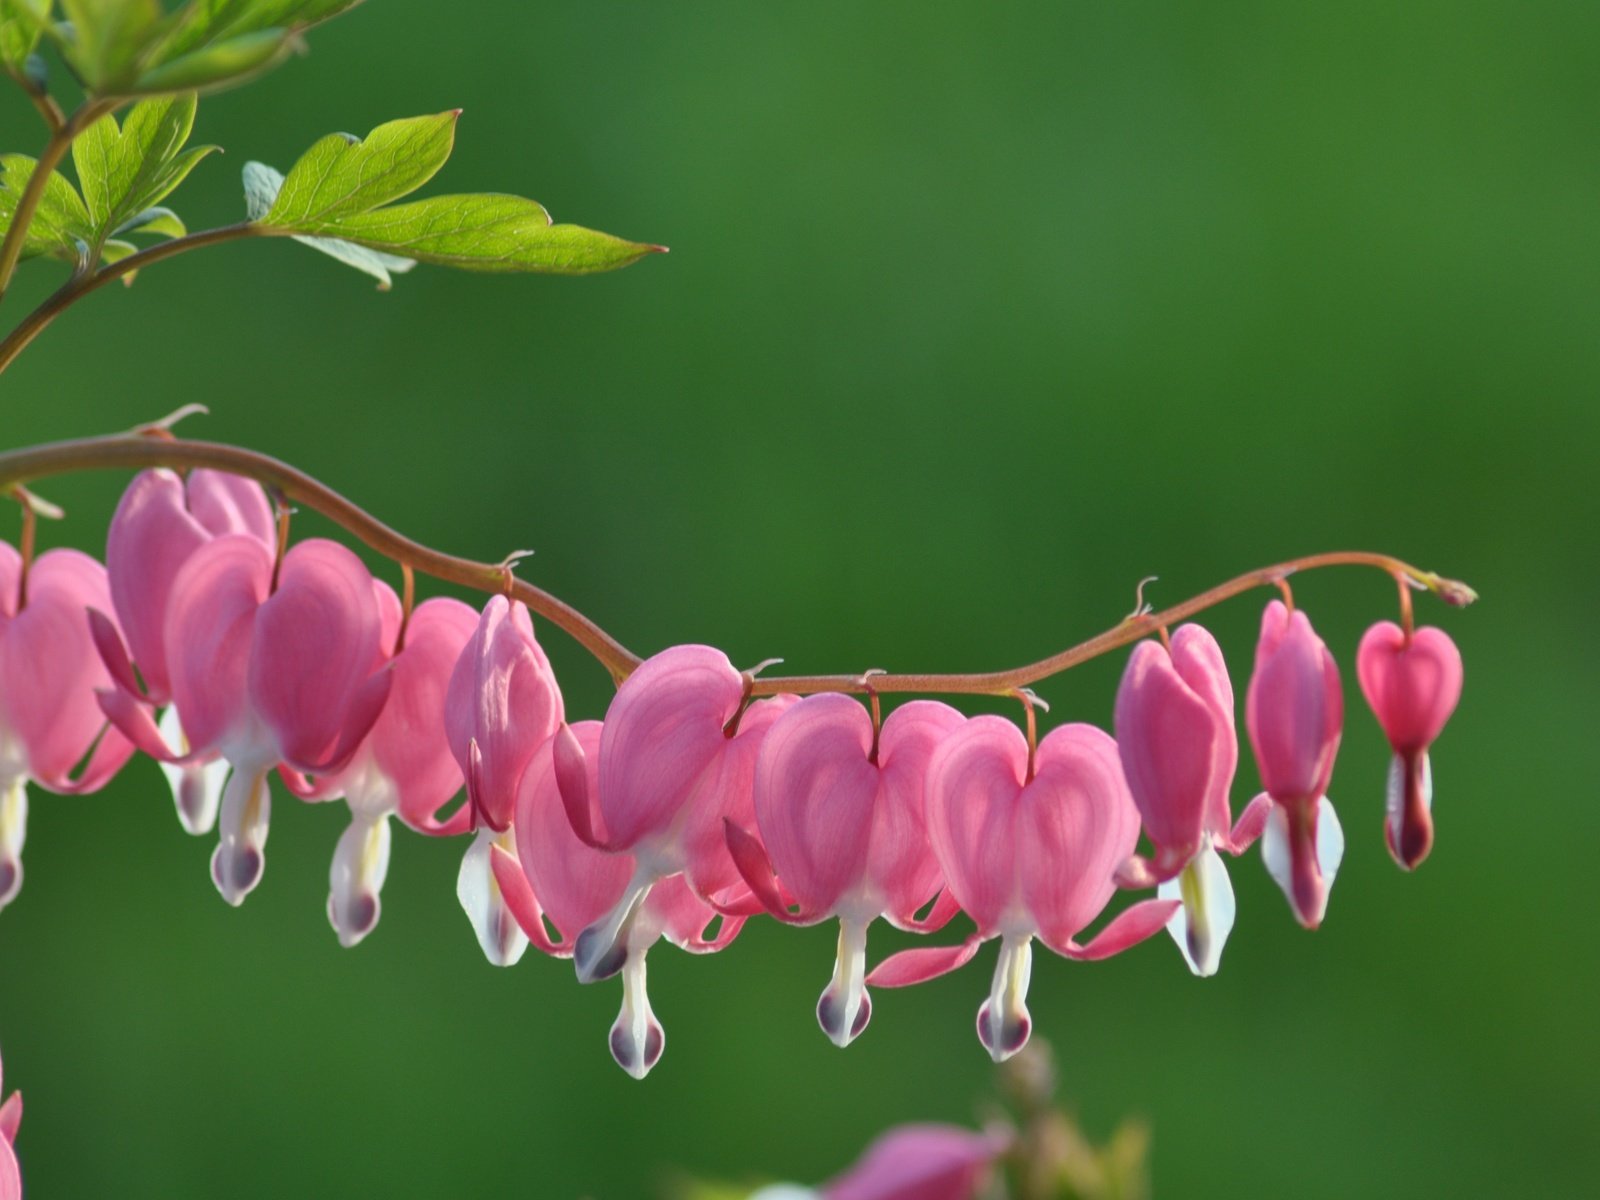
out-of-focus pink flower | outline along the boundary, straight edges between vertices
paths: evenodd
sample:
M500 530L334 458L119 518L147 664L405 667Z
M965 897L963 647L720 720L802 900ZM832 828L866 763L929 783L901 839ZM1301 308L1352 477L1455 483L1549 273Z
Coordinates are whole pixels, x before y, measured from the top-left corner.
M0 541L0 909L17 895L23 880L21 856L26 837L29 781L55 793L80 794L100 789L128 759L134 747L118 732L108 729L95 701L95 691L111 681L95 650L86 611L90 606L109 607L109 593L103 566L74 550L53 550L38 557L27 574L25 605L21 557L11 545ZM86 754L91 757L76 779L71 773Z
M506 907L492 868L491 850L496 844L508 852L515 850L510 832L519 784L526 769L562 723L564 708L558 684L524 605L496 595L486 605L450 676L443 715L450 749L464 775L476 837L463 858L456 892L489 962L501 966L515 964L527 948L527 939Z
M872 1143L853 1167L821 1188L821 1200L974 1200L986 1183L993 1163L1006 1149L1007 1139L995 1134L977 1133L954 1126L912 1123L889 1130Z
M1253 806L1233 829L1229 793L1239 756L1233 714L1233 691L1221 650L1210 633L1192 623L1173 633L1170 647L1148 640L1136 646L1119 687L1115 710L1115 735L1125 777L1155 852L1149 859L1135 855L1117 871L1121 886L1142 887L1159 884L1158 896L1183 900L1167 926L1193 973L1204 977L1215 973L1235 916L1234 893L1218 849L1238 855L1258 834L1266 813L1265 803Z
M1089 724L1058 726L1037 745L1031 778L1028 743L1014 724L997 716L980 716L965 723L941 742L929 769L927 792L929 837L951 894L977 925L977 932L961 946L903 951L880 964L868 977L868 984L902 986L938 976L967 962L983 940L1002 939L990 995L978 1011L978 1034L996 1062L1011 1057L1027 1043L1032 1027L1025 1001L1031 969L1031 940L1037 936L1056 953L1075 960L1096 960L1118 953L1163 928L1179 905L1175 900L1141 900L1118 915L1085 946L1075 936L1097 917L1115 890L1112 873L1130 856L1138 840L1139 817L1126 785L1113 738Z
M796 697L775 697L746 706L746 680L720 651L702 645L673 646L645 661L622 684L609 706L600 744L598 771L592 786L581 746L573 739L561 739L556 745L556 773L563 801L574 831L590 846L634 855L634 874L618 903L579 935L574 948L574 967L582 983L607 978L625 966L630 927L656 883L681 873L694 893L721 912L743 916L758 906L740 876L725 842L724 819L748 829L754 824L752 791L756 759L765 733Z
M138 473L124 494L108 529L106 559L112 604L150 703L164 707L158 727L167 742L186 754L188 745L172 701L165 635L166 612L178 572L194 551L215 537L230 533L250 535L271 551L276 543L272 508L261 486L251 480L214 470L196 469L183 479L170 470L160 469ZM214 755L210 761L179 766L160 764L172 788L179 821L191 834L204 835L213 828L227 771L226 762Z
M346 767L335 775L310 782L287 771L281 772L292 791L306 799L345 799L352 822L339 839L330 874L329 919L343 946L355 946L376 926L381 912L380 892L387 874L391 846L389 816L396 813L408 827L434 836L464 833L470 825L471 809L462 807L446 822L439 822L437 812L462 788L463 778L446 738L443 719L447 685L461 653L477 626L478 616L469 606L453 599L435 597L417 606L407 626L403 648L394 653L401 617L400 603L387 584L377 583L374 589L381 617L380 661L388 663L393 682L381 715Z
M524 773L518 791L514 822L516 857L497 845L491 853L496 880L507 906L531 942L545 954L570 958L575 933L603 917L623 895L636 868L632 855L606 853L582 842L571 828L557 782L557 746L570 738L565 757L581 753L590 789L597 787L597 766L602 735L600 722L588 721L560 729L556 740L542 747ZM622 969L623 1003L608 1040L613 1056L629 1074L641 1079L656 1064L664 1048L665 1034L650 1005L646 988L646 953L660 936L691 952L706 953L721 949L737 935L744 918L724 917L716 938L706 939L705 930L719 914L693 894L680 874L655 885L629 929ZM546 922L555 927L557 937L551 938Z
M1408 638L1397 625L1386 621L1373 625L1362 638L1357 657L1357 674L1363 692L1394 751L1388 782L1385 835L1392 858L1404 869L1414 869L1428 856L1433 840L1431 767L1428 750L1458 704L1463 682L1461 654L1447 634L1434 627L1419 628Z
M14 1141L24 1111L21 1092L13 1092L0 1106L0 1200L21 1200L22 1188L19 1165L14 1152ZM3 1083L3 1071L0 1071L0 1083Z
M1247 695L1246 724L1267 796L1271 802L1263 837L1263 859L1303 926L1315 929L1325 916L1328 895L1344 850L1344 836L1327 792L1342 731L1343 701L1338 666L1302 611L1291 611L1276 599L1264 611L1254 670Z
M821 694L802 699L776 719L763 742L754 777L754 807L761 838L730 822L726 830L729 847L744 879L772 916L804 925L838 915L840 934L834 974L817 1005L818 1021L835 1045L846 1046L869 1022L872 1004L863 979L868 925L881 914L897 927L925 932L940 927L956 912L954 902L941 903L925 922L915 914L938 893L944 881L927 838L924 797L928 766L937 744L964 720L954 708L933 701L915 701L894 710L875 739L872 721L863 705L842 694ZM773 871L798 906L794 914L773 881Z
M260 882L270 815L269 772L278 765L313 775L333 775L344 769L376 721L387 699L392 674L381 665L379 612L370 575L352 552L337 543L313 538L290 549L280 566L274 591L274 555L251 535L227 534L199 547L181 568L172 589L164 632L173 700L191 748L186 755L164 744L105 616L93 614L103 658L123 664L117 688L100 692L101 706L141 749L158 758L185 764L219 754L232 768L222 797L219 844L212 858L212 877L224 899L236 906Z

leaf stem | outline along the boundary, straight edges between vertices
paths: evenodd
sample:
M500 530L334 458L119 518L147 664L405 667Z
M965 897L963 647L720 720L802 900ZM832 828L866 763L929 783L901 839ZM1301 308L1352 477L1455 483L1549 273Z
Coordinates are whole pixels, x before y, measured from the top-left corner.
M95 99L84 102L64 123L53 129L24 189L0 247L0 300L4 296L21 253L28 231L52 174L65 156L76 137L86 128L115 107L113 100Z
M154 245L92 273L74 276L48 297L0 342L0 372L5 371L11 363L43 330L76 301L111 282L158 262L198 248L247 237L266 235L268 231L249 222L200 231Z
M642 661L586 615L546 591L510 575L503 564L486 564L449 555L409 540L321 482L282 461L244 448L218 443L134 433L46 444L0 453L0 492L31 480L79 470L208 467L248 477L329 518L373 550L417 572L487 593L506 593L571 635L620 682ZM1293 573L1336 566L1362 566L1379 569L1400 582L1426 589L1452 605L1464 606L1477 598L1470 587L1386 555L1360 550L1310 555L1248 572L1163 611L1135 614L1094 637L1037 662L1005 670L967 674L890 674L763 677L753 680L752 695L830 692L1006 695L1145 637L1253 588L1277 585Z

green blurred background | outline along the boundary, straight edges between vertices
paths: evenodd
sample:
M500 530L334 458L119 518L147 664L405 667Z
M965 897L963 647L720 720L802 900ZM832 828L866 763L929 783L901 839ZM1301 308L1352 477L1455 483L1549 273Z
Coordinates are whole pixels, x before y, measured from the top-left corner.
M421 267L388 294L291 243L233 245L173 262L83 302L0 381L0 446L118 430L196 400L214 411L185 430L285 456L419 539L484 559L535 546L524 575L584 608L637 650L712 640L742 664L781 654L793 670L986 669L1039 657L1120 619L1142 574L1168 604L1246 568L1321 549L1380 548L1472 582L1485 598L1463 613L1421 597L1418 616L1451 631L1469 664L1465 702L1435 752L1438 848L1415 877L1396 871L1381 844L1385 744L1355 691L1351 657L1363 627L1394 612L1393 585L1372 571L1306 576L1297 594L1344 665L1351 712L1333 792L1351 842L1323 930L1302 933L1254 853L1233 867L1241 915L1219 977L1194 981L1165 937L1100 966L1038 959L1030 1005L1091 1132L1138 1113L1152 1121L1158 1196L1588 1195L1597 1173L1594 895L1596 652L1600 223L1600 10L1586 3L554 4L377 0L310 36L311 51L253 87L203 101L195 138L225 145L174 200L193 228L239 218L238 169L251 157L285 168L319 134L461 105L459 148L436 188L521 191L565 219L672 246L673 254L600 279L482 278ZM870 1033L844 1053L826 1043L811 1014L831 963L831 932L754 924L728 952L703 960L660 947L650 973L669 1051L642 1085L611 1065L604 1040L620 996L535 953L505 972L484 964L452 894L461 845L398 837L379 930L355 951L340 951L322 910L340 811L279 800L265 883L239 912L220 902L152 764L138 761L98 797L35 797L22 896L0 919L0 1034L7 1082L28 1096L19 1147L31 1196L650 1196L672 1165L705 1175L823 1179L891 1122L972 1119L992 1072L972 1030L994 952L933 985L879 996ZM71 511L46 537L97 549L124 477L60 479L42 490ZM1121 655L1041 686L1057 720L1108 721ZM546 630L572 715L600 715L608 681L567 639ZM1233 602L1209 619L1244 687L1262 595ZM43 134L25 104L0 96L4 148L36 152ZM60 279L56 265L29 264L4 309L8 325Z

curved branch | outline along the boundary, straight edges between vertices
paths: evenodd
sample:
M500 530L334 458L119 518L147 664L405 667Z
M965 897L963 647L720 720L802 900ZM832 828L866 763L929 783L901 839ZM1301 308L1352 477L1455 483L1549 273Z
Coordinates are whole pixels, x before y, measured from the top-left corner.
M126 277L143 268L194 249L252 236L262 236L267 232L248 221L202 231L151 246L88 275L75 276L45 300L0 342L0 372L4 371L21 352L62 313L78 300L117 279Z
M0 492L43 477L80 470L208 467L251 478L326 516L370 548L408 568L448 582L490 593L505 592L571 635L620 682L642 661L586 615L544 590L511 576L507 565L481 563L445 554L407 539L319 481L280 460L241 447L144 433L134 433L48 444L0 453ZM754 681L753 694L844 692L855 693L1008 694L1149 635L1256 587L1276 585L1296 572L1334 566L1365 566L1384 571L1405 586L1430 591L1451 605L1464 606L1477 598L1470 587L1386 555L1352 550L1308 556L1248 572L1161 612L1137 614L1084 642L1039 661L1007 670L968 674L893 674L766 677Z
M0 243L0 299L4 295L21 254L26 235L51 176L70 148L72 141L85 129L115 107L111 101L86 101L62 124L54 128L19 199L4 238Z

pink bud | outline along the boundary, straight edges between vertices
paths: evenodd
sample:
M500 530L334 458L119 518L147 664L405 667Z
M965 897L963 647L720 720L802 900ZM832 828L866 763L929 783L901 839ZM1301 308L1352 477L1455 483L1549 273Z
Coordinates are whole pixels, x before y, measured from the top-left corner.
M1246 708L1246 723L1264 786L1274 808L1267 821L1263 854L1303 926L1316 929L1326 911L1327 895L1343 849L1343 839L1326 794L1339 744L1344 710L1338 666L1302 611L1291 612L1276 599L1265 608Z
M1170 649L1148 640L1135 648L1118 691L1115 713L1117 746L1130 791L1155 850L1155 858L1138 880L1139 887L1175 876L1211 838L1227 836L1232 820L1228 795L1237 762L1237 739L1233 725L1233 691L1219 646L1204 628L1191 624L1177 630Z
M1395 623L1381 622L1370 628L1362 639L1357 656L1357 672L1362 690L1395 753L1390 773L1385 836L1393 859L1405 869L1413 869L1427 857L1433 843L1431 767L1427 751L1458 704L1464 671L1458 649L1444 631L1430 627L1418 628L1409 639Z

